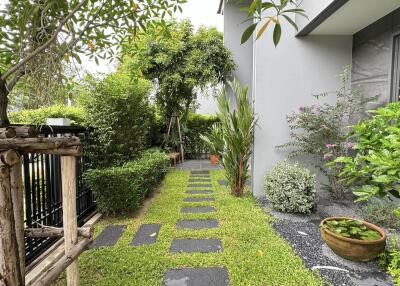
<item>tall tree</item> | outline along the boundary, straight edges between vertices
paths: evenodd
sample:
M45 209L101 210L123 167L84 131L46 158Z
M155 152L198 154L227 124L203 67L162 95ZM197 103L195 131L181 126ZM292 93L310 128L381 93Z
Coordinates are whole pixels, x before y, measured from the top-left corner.
M28 77L38 83L45 81L53 82L59 80L58 76L62 71L60 65L63 60L75 60L80 63L79 55L87 54L97 62L102 58L113 58L115 54L115 47L119 45L127 35L133 34L157 23L162 25L166 22L159 20L181 9L181 4L187 0L9 0L4 10L0 11L0 125L5 126L9 124L7 113L8 96L21 78Z
M135 40L135 44L127 43L124 52L126 59L125 67L129 68L135 75L143 76L148 79L153 81L155 88L155 95L156 103L165 119L169 118L174 111L185 117L197 97L198 91L206 89L226 81L235 67L230 51L224 47L222 34L215 29L202 27L195 32L192 24L188 21L168 23L167 33L163 33L157 28L140 35Z

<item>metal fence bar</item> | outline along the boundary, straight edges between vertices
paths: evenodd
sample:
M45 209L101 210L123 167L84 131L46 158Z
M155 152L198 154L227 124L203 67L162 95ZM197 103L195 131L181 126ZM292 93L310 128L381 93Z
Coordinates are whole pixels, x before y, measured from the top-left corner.
M61 175L60 155L54 155L29 153L23 155L23 168L25 191L25 226L29 228L35 228L43 225L61 227L62 223ZM95 210L96 204L92 191L83 183L83 173L88 167L88 159L84 156L77 159L77 164L76 168L77 176L77 206L78 224L82 225L86 218ZM26 254L26 264L28 265L58 240L57 238L26 238L25 242ZM81 127L65 126L46 126L40 129L41 135L48 137L54 137L68 134L78 136L84 141L89 136L89 132L85 129Z

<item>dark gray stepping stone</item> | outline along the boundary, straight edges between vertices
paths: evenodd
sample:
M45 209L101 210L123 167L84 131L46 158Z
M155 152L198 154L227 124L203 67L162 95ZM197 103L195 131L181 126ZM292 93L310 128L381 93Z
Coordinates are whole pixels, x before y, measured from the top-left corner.
M193 195L200 194L210 194L214 192L211 190L187 190L186 193L189 194L195 194Z
M218 239L174 239L171 246L170 251L170 252L175 253L192 253L197 252L204 253L219 252L223 251L222 244L220 240Z
M220 185L227 186L227 181L225 180L218 180L218 182Z
M191 174L209 174L209 171L207 170L193 170L192 169Z
M193 268L175 269L167 270L164 276L163 286L229 286L229 277L228 272L226 268L218 268L214 267L212 268Z
M191 173L190 178L210 178L210 175L208 174L192 174Z
M178 229L205 229L218 228L219 224L217 220L182 220L177 222L176 227Z
M141 246L146 245L153 244L156 242L161 226L160 224L143 224L145 225L141 225L136 234L131 244L133 246Z
M213 186L210 184L189 184L188 187L191 188L202 187L206 188L210 188Z
M183 207L181 210L182 213L209 213L214 212L217 210L213 207Z
M198 182L196 183L203 182L211 182L211 179L189 179L189 182L193 183L191 182Z
M110 247L115 245L122 235L126 228L126 226L124 225L109 225L100 233L90 247L91 248L93 248Z
M215 198L205 197L192 197L190 198L184 198L183 202L208 202L215 201Z

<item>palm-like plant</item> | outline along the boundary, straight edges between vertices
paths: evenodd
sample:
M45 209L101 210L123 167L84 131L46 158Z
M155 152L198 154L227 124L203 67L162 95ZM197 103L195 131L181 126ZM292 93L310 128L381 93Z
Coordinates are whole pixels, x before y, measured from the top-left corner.
M223 134L222 130L221 125L220 123L216 123L212 125L210 132L206 135L201 135L200 137L204 142L207 146L211 154L212 155L216 155L221 156L223 151L224 145Z
M257 120L248 98L248 88L241 86L237 80L228 83L232 89L236 103L236 109L231 109L229 100L227 95L226 88L222 89L221 93L218 99L218 111L217 115L221 123L221 129L224 146L222 153L222 166L224 167L227 181L233 195L240 196L243 194L245 183L249 176L248 174L249 162L252 152L254 132Z

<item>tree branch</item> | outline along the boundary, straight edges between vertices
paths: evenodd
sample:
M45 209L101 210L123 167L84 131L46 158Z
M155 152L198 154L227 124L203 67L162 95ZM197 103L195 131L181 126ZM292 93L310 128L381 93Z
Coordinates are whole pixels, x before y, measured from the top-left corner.
M57 36L61 31L63 27L88 0L82 0L81 2L77 4L75 8L60 22L56 30L50 39L27 56L15 65L8 70L1 78L1 80L5 81L8 77L17 71L33 58L38 54L42 52L57 40Z

